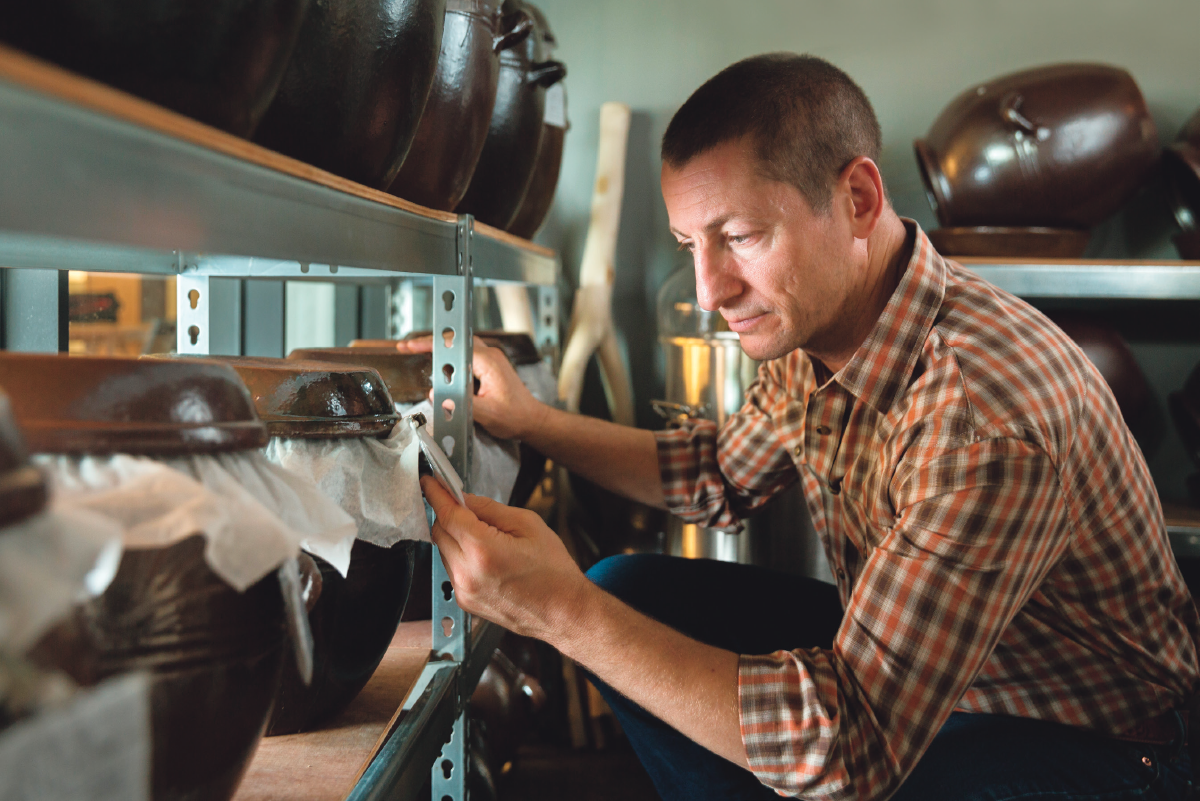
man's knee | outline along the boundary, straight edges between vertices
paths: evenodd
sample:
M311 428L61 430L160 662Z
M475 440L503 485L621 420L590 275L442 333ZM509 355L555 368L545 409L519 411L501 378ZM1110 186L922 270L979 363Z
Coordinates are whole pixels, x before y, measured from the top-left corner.
M605 558L591 567L585 575L595 584L620 599L627 600L630 593L645 587L644 582L652 579L654 565L659 559L657 555L643 554L624 554Z

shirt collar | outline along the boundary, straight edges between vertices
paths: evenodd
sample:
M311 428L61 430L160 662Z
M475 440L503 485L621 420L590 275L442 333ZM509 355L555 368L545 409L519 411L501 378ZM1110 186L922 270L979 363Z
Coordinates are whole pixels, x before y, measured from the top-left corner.
M870 334L848 362L833 378L844 388L880 413L885 414L906 389L917 360L941 306L945 291L946 265L918 224L913 220L902 218L906 228L915 229L915 240L912 255L898 285Z

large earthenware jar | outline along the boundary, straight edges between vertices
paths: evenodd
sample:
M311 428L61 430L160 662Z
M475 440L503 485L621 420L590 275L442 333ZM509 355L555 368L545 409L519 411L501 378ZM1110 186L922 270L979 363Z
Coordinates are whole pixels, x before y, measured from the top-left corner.
M371 187L386 188L393 179L410 146L429 93L441 39L446 0L315 0L300 34L300 41L275 98L254 139L270 148Z
M517 214L533 173L542 131L546 89L563 78L566 72L563 63L545 59L541 36L532 35L521 46L502 52L496 100L483 150L466 193L456 209L459 213L470 213L482 222L506 230ZM521 10L523 6L514 0L505 0L503 8L506 12Z
M295 45L310 0L39 0L6 4L0 15L0 41L4 42L237 135L250 137L272 101Z
M154 799L230 799L261 737L278 685L284 635L282 596L274 573L239 593L207 566L204 539L199 532L168 547L126 549L113 582L102 595L78 606L72 617L52 630L33 651L32 659L62 670L84 686L132 670L147 670L151 675L152 791ZM267 440L244 386L231 369L215 364L181 364L141 360L0 353L0 382L11 391L15 416L33 452L73 456L127 454L157 457L226 453L258 448Z
M1098 317L1081 313L1057 312L1051 315L1052 320L1076 343L1101 374L1115 397L1125 422L1135 433L1143 430L1147 424L1148 405L1152 395L1149 384L1129 346L1116 328Z
M268 736L309 730L343 710L367 683L384 656L400 620L412 583L413 542L401 541L387 549L356 538L345 578L321 557L311 555L321 574L321 592L308 614L314 644L312 682L306 686L292 661L285 663L281 685L267 731ZM398 420L390 395L379 374L370 369L323 362L246 357L218 357L232 366L245 381L271 436L292 439L348 440L386 436Z
M1006 75L971 88L954 99L936 119L925 138L914 142L920 172L942 226L1003 226L1089 229L1113 214L1141 186L1156 163L1159 151L1156 129L1137 84L1125 70L1103 64L1064 64L1037 68Z
M570 126L567 115L565 84L561 80L547 88L542 131L535 166L526 192L516 216L507 231L523 238L531 238L541 226L548 213L554 197L561 167L566 132ZM544 14L533 4L525 4L537 23L537 32L542 38L544 50L549 56L557 48L557 41Z
M1182 257L1186 259L1200 259L1200 109L1185 124L1173 144L1163 151L1164 162L1169 188L1169 199L1177 222L1182 230L1181 234L1174 239Z
M495 102L500 68L500 53L520 45L532 31L532 19L521 9L502 16L499 0L448 0L437 67L429 97L407 157L388 191L396 195L433 209L452 211L463 197L481 154Z

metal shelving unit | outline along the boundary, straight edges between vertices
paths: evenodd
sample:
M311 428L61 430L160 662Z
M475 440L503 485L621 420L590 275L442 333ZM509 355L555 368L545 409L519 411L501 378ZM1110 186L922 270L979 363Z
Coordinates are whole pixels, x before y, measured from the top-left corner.
M1200 262L1172 261L1040 260L963 258L954 259L999 287L1023 298L1058 298L1146 300L1200 300Z
M454 336L435 336L435 383L436 433L461 475L470 476L468 441L472 425L471 400L472 295L477 283L520 282L538 288L535 310L538 346L557 348L557 281L560 267L556 254L458 216L425 210L263 150L251 144L0 48L0 266L3 346L15 350L56 351L66 346L67 269L176 276L178 349L181 353L239 353L249 312L273 312L282 326L280 309L245 309L241 281L277 279L378 285L421 274L433 280L433 330ZM351 792L351 799L414 798L431 775L435 798L466 798L465 705L503 631L487 623L475 626L457 605L440 559L434 556L433 658L410 693L404 716ZM259 295L268 303L282 303L282 293Z

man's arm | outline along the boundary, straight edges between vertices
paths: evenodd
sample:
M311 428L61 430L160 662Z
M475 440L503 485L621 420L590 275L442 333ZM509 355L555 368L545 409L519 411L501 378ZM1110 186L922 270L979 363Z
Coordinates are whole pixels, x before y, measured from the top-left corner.
M747 764L739 723L737 654L700 643L640 613L592 584L570 558L558 537L532 512L510 508L485 498L467 495L469 510L459 506L437 482L426 477L421 483L438 518L432 532L462 607L519 634L542 639L647 710L698 743L744 768Z
M656 440L652 432L558 410L537 400L524 385L501 349L489 347L477 337L474 341L473 373L481 385L473 400L474 419L495 437L522 440L573 472L613 492L654 507L666 508L659 469ZM399 342L398 349L408 352L430 352L432 344L429 339Z

